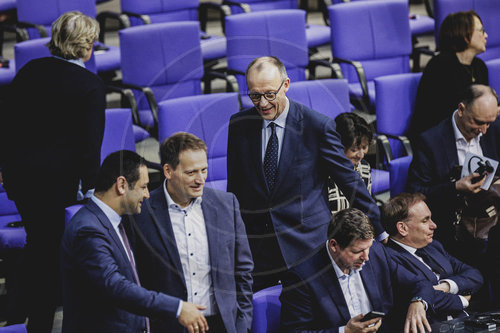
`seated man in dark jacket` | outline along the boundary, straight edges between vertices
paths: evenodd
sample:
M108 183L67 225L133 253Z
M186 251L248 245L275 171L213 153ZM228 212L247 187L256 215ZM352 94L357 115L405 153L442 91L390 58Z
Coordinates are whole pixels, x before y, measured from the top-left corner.
M383 221L387 230L390 234L390 239L388 244L389 252L397 262L406 268L434 285L434 289L444 291L447 301L440 304L436 309L438 320L450 319L449 316L460 316L465 314L463 310L468 307L471 294L479 290L483 282L483 277L479 271L448 254L438 240L433 240L434 231L437 227L431 217L431 212L425 202L425 196L420 193L411 194L407 193L402 193L390 199L383 207Z
M332 332L398 332L404 328L404 332L420 332L431 331L426 316L426 310L433 311L435 292L430 283L421 279L392 260L381 243L375 242L373 228L366 215L354 207L336 213L329 224L327 241L316 254L287 272L283 281L281 317L281 327L284 332L299 332L303 331ZM363 317L370 311L385 312L385 319L376 318L362 322Z

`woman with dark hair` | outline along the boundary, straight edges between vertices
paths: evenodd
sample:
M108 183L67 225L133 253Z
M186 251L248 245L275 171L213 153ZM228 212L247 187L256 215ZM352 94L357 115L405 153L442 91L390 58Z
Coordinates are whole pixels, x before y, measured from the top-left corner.
M439 49L440 53L432 58L425 68L418 88L415 109L408 136L412 137L436 125L444 119L450 116L457 108L462 91L469 85L474 83L488 85L489 83L487 67L481 59L477 58L478 54L483 53L486 49L487 34L484 29L482 22L478 14L472 11L450 13L442 22L439 34Z
M344 154L353 164L353 168L359 173L369 192L371 193L371 169L369 163L363 159L368 150L373 138L373 134L367 122L361 117L353 113L347 112L338 115L335 119L336 125L336 129L341 138L341 142L344 147ZM347 199L332 179L329 179L328 192L329 203L332 214L344 209L349 208L349 197Z

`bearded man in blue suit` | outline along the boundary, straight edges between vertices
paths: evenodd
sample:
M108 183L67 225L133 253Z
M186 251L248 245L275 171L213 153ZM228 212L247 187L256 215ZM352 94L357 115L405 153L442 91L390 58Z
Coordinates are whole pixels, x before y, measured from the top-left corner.
M254 261L254 291L279 283L284 271L300 262L325 241L327 227L331 216L327 195L328 180L330 176L350 201L352 206L360 209L371 218L378 241L387 237L380 223L378 208L352 164L346 157L332 119L288 99L285 95L291 83L283 63L275 57L262 57L252 60L247 69L246 76L249 96L255 107L232 115L229 127L227 163L228 169L228 191L235 194L240 203Z

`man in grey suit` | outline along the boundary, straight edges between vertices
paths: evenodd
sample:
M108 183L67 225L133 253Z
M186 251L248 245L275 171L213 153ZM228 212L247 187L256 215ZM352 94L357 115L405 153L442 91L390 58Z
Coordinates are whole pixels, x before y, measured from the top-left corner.
M243 222L240 215L238 201L233 194L204 187L207 174L207 146L202 140L189 133L179 132L164 141L160 148L161 162L166 180L159 188L151 192L151 198L145 202L141 215L129 217L135 221L135 250L139 264L139 274L141 281L147 288L168 294L183 300L206 306L206 310L202 311L207 320L210 332L247 332L251 329L252 313L252 276L253 262ZM183 328L174 320L167 318L151 321L153 332L183 332ZM202 327L192 326L194 332L205 332Z

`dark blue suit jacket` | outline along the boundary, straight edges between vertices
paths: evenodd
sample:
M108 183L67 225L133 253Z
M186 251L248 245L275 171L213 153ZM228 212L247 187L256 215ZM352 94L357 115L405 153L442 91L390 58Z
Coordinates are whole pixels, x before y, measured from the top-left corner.
M427 202L435 220L440 227L436 231L436 235L441 238L454 235L451 224L454 220L454 213L457 206L460 202L457 198L457 192L454 183L450 181L450 173L453 167L458 165L458 158L451 118L449 117L434 127L420 134L412 145L414 153L408 176L407 190L412 193L421 192L427 196ZM484 156L500 161L500 120L497 119L480 139L480 143ZM496 175L500 172L500 167Z
M439 279L448 279L453 280L457 285L459 290L458 295L468 295L478 291L483 283L483 278L480 271L460 261L447 253L444 249L441 243L435 240L424 248L427 252L443 269L445 274L441 275ZM439 284L435 274L417 258L402 247L389 239L388 248L388 252L393 256L394 260L415 274L427 280L434 285ZM437 316L437 320L445 320L447 315L458 316L463 314L463 306L458 296L447 293L441 293L440 297L435 300Z
M338 332L338 328L347 324L351 317L339 282L326 249L323 248L311 258L288 271L283 282L283 291L280 297L281 303L281 331L286 332ZM392 260L381 243L374 242L370 250L369 259L365 264L360 272L365 288L374 311L380 311L386 314L379 332L395 332L402 330L411 297L420 295L428 304L428 312L432 311L434 294L432 286L428 281L422 280Z
M124 332L137 333L142 332L145 326L145 316L153 317L157 316L175 318L179 299L156 292L147 290L136 283L129 260L117 234L105 214L94 202L90 202L76 213L66 228L62 243L63 295L64 314L63 323L63 332L73 333L77 332L94 333Z
M344 154L344 149L335 130L335 124L332 119L290 100L290 106L281 150L276 185L271 193L267 187L262 166L262 118L254 108L235 114L231 117L228 140L228 190L236 195L241 205L243 219L249 236L261 236L269 232L265 224L271 220L284 259L288 267L297 263L326 240L328 223L331 217L327 196L327 180L330 175L348 199L353 199L353 207L359 208L369 216L377 235L384 231L380 223L379 209L368 192L365 185ZM254 254L259 250L261 237L252 237L249 242Z
M253 268L253 264L244 225L240 215L238 201L233 194L215 190L205 187L201 205L205 221L209 247L212 281L214 289L215 299L227 332L246 332L251 328L252 314L252 279L251 272ZM134 247L139 266L139 276L144 287L171 295L183 300L187 300L187 291L179 254L169 214L163 185L151 192L150 199L144 202L141 214L129 217L136 222ZM175 318L162 318L162 320L152 320L152 328L156 332L182 332L183 328Z

